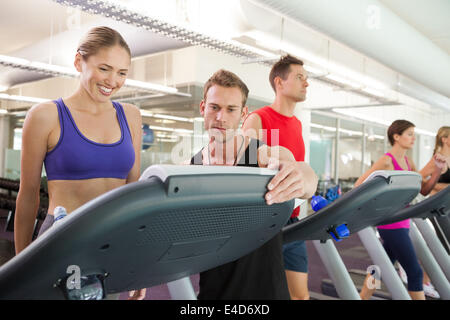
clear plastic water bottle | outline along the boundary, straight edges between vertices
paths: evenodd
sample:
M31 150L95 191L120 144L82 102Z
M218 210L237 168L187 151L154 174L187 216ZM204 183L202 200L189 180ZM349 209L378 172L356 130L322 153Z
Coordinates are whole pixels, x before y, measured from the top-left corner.
M62 219L67 216L67 212L65 208L61 206L57 206L54 210L54 221L53 225L59 224Z

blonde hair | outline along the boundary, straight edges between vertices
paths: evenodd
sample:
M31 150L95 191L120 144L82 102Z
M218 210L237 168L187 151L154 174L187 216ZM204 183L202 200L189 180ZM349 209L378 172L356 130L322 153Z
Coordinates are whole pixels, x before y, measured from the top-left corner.
M449 137L450 133L450 127L448 126L442 126L438 131L436 135L435 146L433 153L434 154L442 148L443 146L442 138L446 138Z
M105 26L95 27L89 30L87 34L81 40L78 47L77 52L81 54L84 60L88 60L89 56L97 54L100 49L105 48L109 48L118 45L125 49L131 57L131 52L128 45L119 32L115 30Z

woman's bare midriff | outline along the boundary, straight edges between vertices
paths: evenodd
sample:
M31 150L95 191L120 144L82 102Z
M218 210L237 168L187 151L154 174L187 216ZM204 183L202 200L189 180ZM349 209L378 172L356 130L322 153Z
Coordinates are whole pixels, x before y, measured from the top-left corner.
M96 179L72 180L52 180L48 181L49 204L48 213L52 215L55 207L60 206L64 207L69 215L73 211L89 201L109 191L124 185L126 184L126 179L104 178L94 178Z

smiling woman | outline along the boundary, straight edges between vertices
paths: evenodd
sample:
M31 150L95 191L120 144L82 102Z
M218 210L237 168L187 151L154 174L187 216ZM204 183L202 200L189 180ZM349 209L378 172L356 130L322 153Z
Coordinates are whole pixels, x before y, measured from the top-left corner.
M126 79L130 63L131 54L128 46L120 34L114 30L107 27L99 27L92 30L86 36L80 43L77 52L74 65L80 73L80 81L88 93L92 95L100 94L99 98L104 100L104 97L108 98L123 85Z
M140 172L141 120L139 108L129 104L121 104L110 100L110 97L122 87L126 79L131 60L130 51L127 44L118 32L107 27L97 27L90 30L79 46L75 58L74 64L79 74L80 86L71 96L33 106L28 113L23 126L22 141L20 189L17 197L14 230L16 253L22 251L31 241L36 209L39 205L39 192L41 171L44 163L48 179L49 206L47 216L40 230L39 235L46 231L55 222L52 213L57 206L63 206L68 214L94 198L113 189L138 180Z

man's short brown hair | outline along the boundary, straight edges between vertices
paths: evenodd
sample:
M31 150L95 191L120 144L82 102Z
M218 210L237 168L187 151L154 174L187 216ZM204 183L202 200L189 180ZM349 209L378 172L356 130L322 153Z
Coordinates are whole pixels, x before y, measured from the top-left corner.
M272 68L269 76L269 80L272 87L276 94L276 89L275 85L274 80L276 77L280 77L281 79L286 80L286 78L290 71L290 65L292 64L296 64L302 66L304 65L303 61L288 54L280 58L280 60L274 64Z
M214 85L218 85L224 87L231 88L236 87L240 89L243 97L242 106L243 107L245 106L248 96L249 90L245 83L235 74L229 71L222 69L220 69L213 74L204 85L203 98L206 102L206 96L209 89Z

